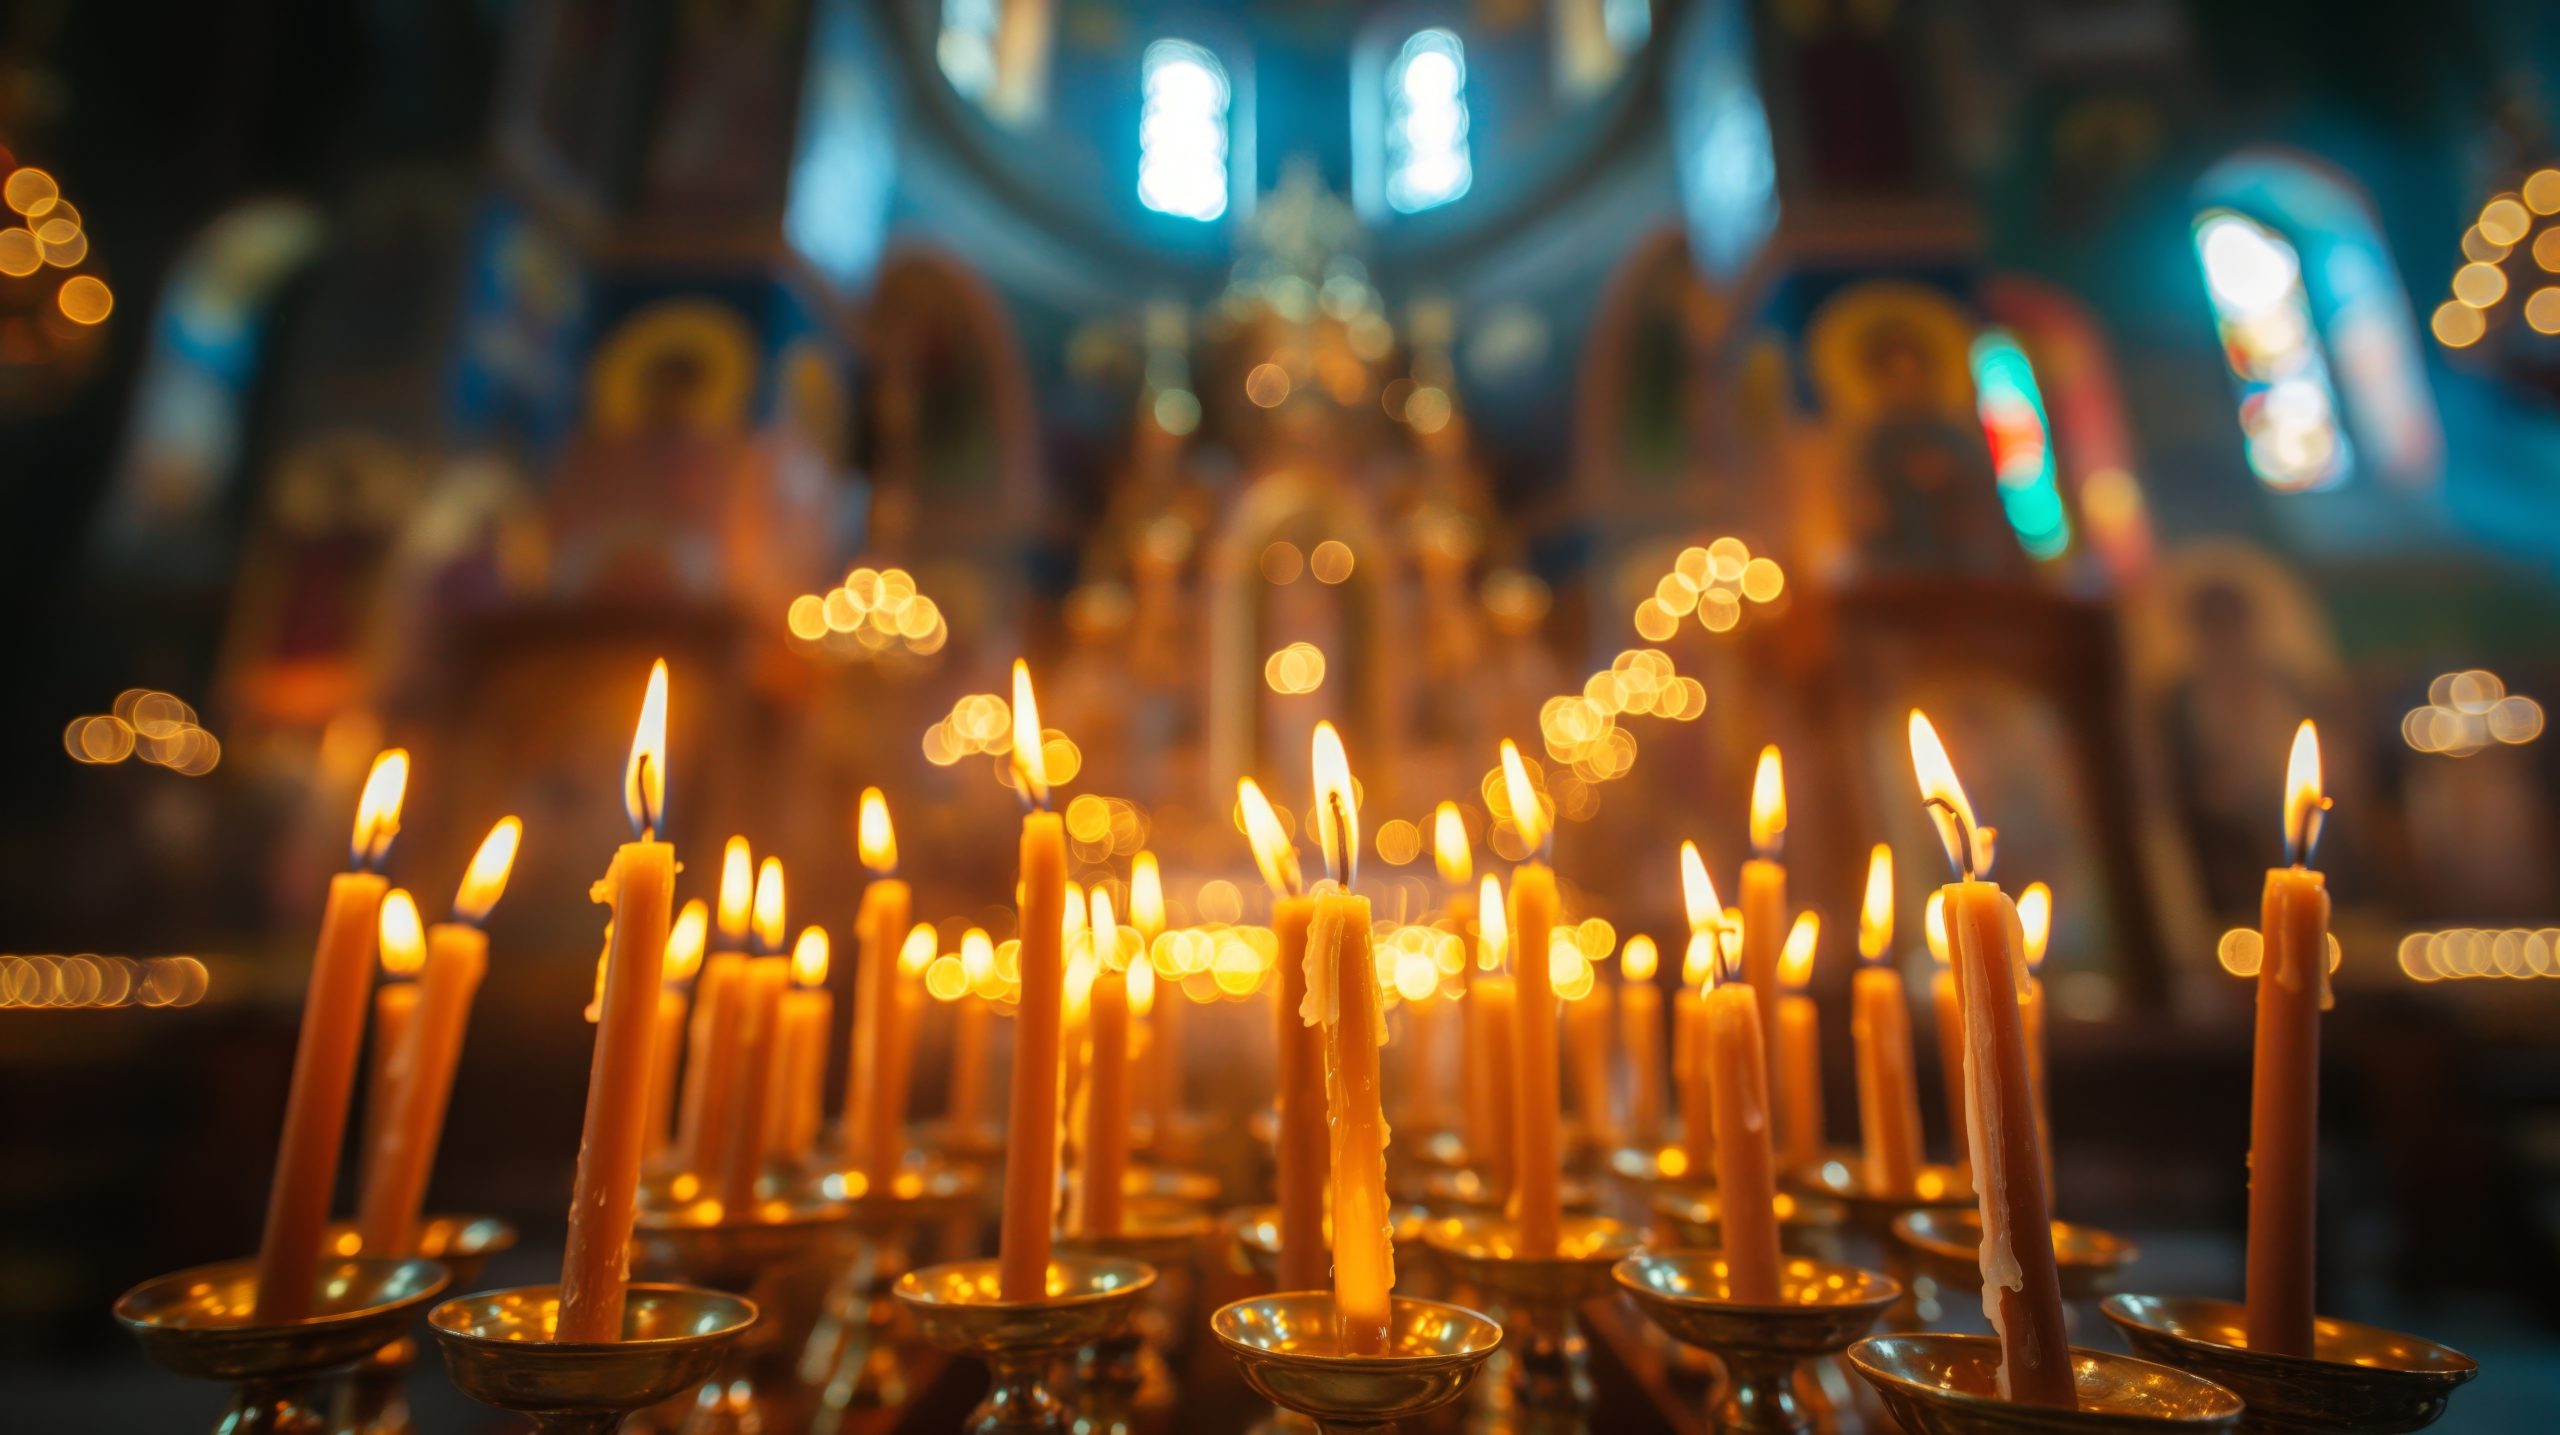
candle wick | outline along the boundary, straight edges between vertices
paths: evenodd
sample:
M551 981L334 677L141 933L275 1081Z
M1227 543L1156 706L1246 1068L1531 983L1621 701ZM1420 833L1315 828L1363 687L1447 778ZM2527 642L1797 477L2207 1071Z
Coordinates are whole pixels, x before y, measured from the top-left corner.
M1934 810L1941 820L1953 826L1958 838L1951 853L1962 880L1968 882L1975 880L1973 831L1961 810L1946 798L1933 795L1924 799L1924 807Z
M2323 795L2303 809L2297 821L2295 829L2287 834L2286 848L2289 865L2298 869L2308 867L2325 828L2326 814L2334 804L2334 799Z
M639 812L635 825L639 830L640 840L644 842L654 841L659 815L656 811L648 776L652 755L645 751L634 756L634 772Z
M1342 795L1337 791L1327 794L1327 809L1336 840L1327 854L1328 874L1347 890L1353 886L1356 873L1357 856L1349 841L1348 822L1343 809ZM1339 862L1334 859L1338 852Z

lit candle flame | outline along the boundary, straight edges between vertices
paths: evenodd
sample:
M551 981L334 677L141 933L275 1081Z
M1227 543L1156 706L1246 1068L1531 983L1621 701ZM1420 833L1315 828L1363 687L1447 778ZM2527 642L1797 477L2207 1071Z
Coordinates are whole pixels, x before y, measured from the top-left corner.
M1927 809L1936 825L1952 864L1968 882L1988 872L1992 864L1994 832L1980 826L1941 741L1926 715L1916 708L1909 714L1909 743L1917 781Z
M1026 661L1017 658L1013 672L1013 704L1014 743L1011 758L1014 770L1028 800L1044 810L1049 804L1049 784L1043 744L1043 732Z
M960 956L964 972L973 990L983 986L994 970L994 946L989 936L982 928L972 927L965 930L960 945Z
M1503 894L1497 877L1487 873L1482 879L1479 894L1480 968L1489 971L1500 971L1508 946L1508 923Z
M1656 943L1649 935L1637 934L1629 938L1624 947L1621 959L1623 979L1628 982L1649 983L1654 979L1658 969L1659 955Z
M488 833L468 866L453 905L455 918L475 927L484 920L504 892L520 842L523 824L511 814L499 820Z
M697 897L687 902L671 927L663 955L662 982L669 984L679 984L692 980L701 966L708 935L709 915L707 904Z
M1132 858L1130 882L1130 923L1150 941L1164 930L1165 919L1161 877L1157 857L1150 851L1142 850Z
M1437 806L1434 823L1434 857L1441 877L1450 887L1461 889L1468 885L1473 876L1471 847L1460 811L1454 802L1444 801Z
M1117 935L1119 930L1114 907L1108 888L1098 882L1089 893L1089 929L1097 960L1107 969L1120 970Z
M859 859L866 870L877 876L889 876L897 870L898 851L893 827L883 794L878 787L866 787L860 798L857 821L857 847Z
M1501 744L1501 763L1512 822L1526 848L1533 854L1541 852L1549 834L1544 811L1515 742L1505 738Z
M666 778L666 732L668 693L668 671L664 659L657 659L652 668L626 766L624 789L626 811L633 828L645 840L652 840L665 810Z
M1949 942L1945 918L1945 900L1942 888L1931 892L1924 906L1924 933L1928 949L1937 965L1946 966L1951 962Z
M1088 918L1085 889L1081 883L1069 879L1065 886L1065 894L1062 906L1061 930L1067 945L1071 948L1077 935L1086 931Z
M1799 913L1785 940L1779 961L1778 972L1783 988L1792 991L1803 991L1809 983L1819 940L1820 919L1817 913L1808 910Z
M2320 753L2315 725L2306 718L2298 728L2289 756L2285 810L2286 857L2289 865L2302 866L2310 862L2330 800L2324 796Z
M1684 986L1702 991L1709 987L1718 956L1718 944L1714 927L1692 929L1683 954L1682 977Z
M359 799L351 844L351 866L358 870L378 870L399 828L399 818L411 761L405 749L395 748L382 751L375 759Z
M1156 982L1154 968L1150 962L1140 961L1129 964L1126 976L1129 1009L1134 1017L1143 1020L1151 1014L1156 992Z
M1879 843L1872 848L1860 916L1859 947L1862 958L1874 962L1884 957L1890 947L1894 920L1893 859L1889 844Z
M1750 839L1755 856L1774 859L1779 853L1787 823L1787 808L1779 749L1773 744L1764 747L1759 755L1754 777L1749 813Z
M2024 939L2024 958L2029 970L2039 968L2044 960L2048 946L2052 919L2052 893L2045 883L2038 881L2029 884L2021 893L2016 904Z
M1303 886L1296 850L1288 834L1264 793L1251 777L1238 780L1238 799L1250 848L1260 871L1275 897L1295 895Z
M777 857L767 856L760 865L753 891L753 933L759 949L767 954L782 952L785 935L785 899L783 866Z
M423 928L419 912L411 895L405 889L393 888L384 896L379 911L379 946L381 966L386 977L404 980L415 976L423 966L425 957Z
M1692 841L1683 841L1680 853L1683 895L1688 921L1693 932L1709 930L1724 922L1724 909L1696 843Z
M919 922L912 927L901 947L898 958L898 966L901 974L911 978L919 976L929 967L937 954L938 936L931 923Z
M731 836L724 847L721 876L717 893L717 926L725 949L743 949L748 936L753 909L755 867L749 843L743 836Z
M1339 733L1329 721L1319 721L1313 734L1311 763L1319 840L1328 876L1345 888L1355 886L1359 854L1359 833L1356 791Z
M831 945L826 931L820 926L812 925L805 928L797 939L790 956L790 971L793 982L801 988L815 988L824 985L830 963Z

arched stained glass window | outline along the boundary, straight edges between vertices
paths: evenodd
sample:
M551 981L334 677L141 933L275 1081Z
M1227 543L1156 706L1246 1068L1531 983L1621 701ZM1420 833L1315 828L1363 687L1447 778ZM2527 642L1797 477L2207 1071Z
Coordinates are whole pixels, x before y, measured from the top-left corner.
M1232 90L1226 69L1208 48L1186 40L1167 38L1148 45L1142 60L1143 105L1140 123L1139 197L1150 210L1200 221L1216 220L1228 207L1229 114Z
M1464 46L1455 32L1435 27L1413 34L1389 67L1385 139L1387 168L1385 198L1397 213L1415 213L1457 200L1468 191L1472 180Z
M2268 487L2287 493L2334 486L2349 473L2353 459L2323 341L2313 316L2297 249L2283 234L2235 210L2214 208L2197 217L2193 236L2224 355L2239 392L2240 419L2249 467Z

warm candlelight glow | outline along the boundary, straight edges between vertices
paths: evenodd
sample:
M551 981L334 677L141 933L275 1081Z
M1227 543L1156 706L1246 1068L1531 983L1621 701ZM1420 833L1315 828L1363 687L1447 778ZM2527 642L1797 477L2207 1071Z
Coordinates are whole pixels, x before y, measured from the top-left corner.
M665 809L666 777L666 733L669 673L664 659L654 661L626 766L624 789L626 811L635 831L651 839Z
M671 927L662 962L662 982L678 984L692 980L699 970L704 957L708 930L708 907L700 898L688 901Z
M1909 742L1918 786L1952 863L1967 880L1986 874L1992 865L1994 832L1980 826L1943 745L1926 715L1916 708L1909 714Z
M959 956L972 991L986 987L994 971L994 947L988 934L982 928L972 927L965 930L961 940Z
M1688 922L1693 932L1705 931L1721 925L1726 921L1725 911L1696 843L1684 840L1681 849L1682 888Z
M857 850L862 865L875 876L893 875L898 865L898 853L894 831L883 793L876 787L866 787L860 797L857 824Z
M1472 879L1472 852L1461 813L1454 802L1444 801L1437 806L1434 822L1434 858L1443 881L1454 888L1464 888Z
M1238 802L1243 815L1248 841L1260 872L1276 897L1295 894L1302 885L1296 850L1272 806L1252 777L1238 780Z
M1637 934L1628 939L1622 953L1622 976L1627 982L1649 983L1654 979L1658 968L1659 956L1656 942L1649 935Z
M1501 970L1509 939L1507 913L1498 879L1491 873L1482 878L1479 903L1480 946L1479 965L1482 970L1495 971Z
M2029 884L2020 894L2016 903L2024 938L2024 955L2030 970L2040 967L2045 957L2050 934L2052 914L2052 893L2045 883L2039 881Z
M718 889L718 927L725 948L742 948L748 936L753 905L755 871L750 847L744 836L732 836L724 848L721 877Z
M1892 851L1888 844L1878 843L1872 848L1860 916L1859 945L1861 956L1868 961L1880 960L1890 948L1894 919L1893 864Z
M1755 856L1774 858L1779 853L1787 823L1787 808L1779 749L1773 744L1764 747L1759 755L1753 783L1749 814L1750 839Z
M1944 911L1945 901L1942 890L1933 890L1924 904L1924 933L1929 951L1937 965L1946 966L1951 960Z
M422 922L413 898L405 889L394 888L384 895L379 911L379 937L381 965L385 976L403 979L414 977L425 963L425 940Z
M1684 950L1682 969L1682 983L1687 989L1702 991L1707 987L1717 959L1718 945L1714 928L1700 928L1692 931Z
M1043 733L1026 662L1018 658L1014 664L1012 713L1014 729L1014 740L1011 758L1014 770L1029 801L1042 809L1048 806L1049 784Z
M917 923L909 932L899 952L898 963L901 974L910 978L919 977L929 967L937 953L938 937L931 923Z
M2323 814L2330 804L2323 792L2320 753L2315 725L2306 718L2298 728L2289 756L2285 805L2286 860L2290 866L2307 866L2316 845Z
M467 869L452 908L457 920L476 926L483 921L504 892L521 837L522 823L513 815L503 817L488 833Z
M1820 923L1818 914L1809 910L1799 913L1785 940L1779 963L1779 974L1784 989L1801 992L1809 984L1818 944Z
M399 817L410 766L409 756L405 749L393 748L377 754L358 802L351 844L351 866L360 870L378 869L399 829Z
M1328 720L1316 724L1312 742L1311 770L1315 792L1318 834L1328 876L1345 887L1355 886L1359 852L1357 800L1347 759L1338 731Z
M1089 894L1089 928L1096 960L1105 969L1118 971L1121 967L1117 940L1118 926L1114 907L1108 888L1098 883Z
M831 948L827 932L821 927L813 925L804 928L792 950L790 958L792 981L800 988L817 988L825 983L830 960Z
M767 856L761 863L754 886L753 899L753 931L759 949L769 954L783 951L785 931L785 902L783 869L778 857Z
M1155 970L1150 962L1138 961L1129 964L1126 978L1130 1009L1136 1017L1143 1019L1151 1014L1156 992Z
M1152 852L1142 850L1132 858L1130 882L1130 922L1143 934L1159 934L1165 929L1165 917L1161 878L1158 861Z
M1505 738L1501 745L1501 762L1512 822L1526 848L1534 854L1542 848L1548 835L1546 816L1515 742Z

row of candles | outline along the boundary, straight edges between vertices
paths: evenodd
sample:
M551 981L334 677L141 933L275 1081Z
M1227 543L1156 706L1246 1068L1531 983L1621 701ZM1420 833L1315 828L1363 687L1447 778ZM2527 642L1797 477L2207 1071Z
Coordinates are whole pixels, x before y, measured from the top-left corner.
M665 795L666 668L653 668L624 778L625 807L635 829L591 895L612 910L593 1012L597 1028L561 1285L560 1340L617 1339L643 1164L677 1170L680 1194L749 1213L770 1160L807 1160L818 1137L833 1018L821 928L782 952L782 869L770 858L754 878L742 839L724 853L719 912L673 913L674 849L655 834ZM309 989L260 1260L257 1318L285 1320L308 1312L350 1098L374 943L419 952L418 979L375 995L376 1076L360 1166L359 1225L369 1252L412 1245L469 1005L487 956L480 924L502 891L521 828L501 820L471 864L450 920L427 929L379 872L397 826L409 764L397 750L379 759L359 804L351 870L333 877ZM1333 1287L1345 1352L1383 1351L1394 1276L1381 1053L1389 1033L1368 901L1355 890L1360 838L1355 785L1339 733L1320 723L1313 738L1314 827L1325 877L1309 887L1286 829L1251 779L1238 792L1252 854L1272 892L1282 1288ZM1928 936L1944 962L1933 991L1959 1153L1981 1202L1985 1309L2003 1343L2002 1390L2017 1400L2069 1404L2072 1390L2051 1241L2040 992L2033 976L2051 909L2040 886L2014 901L1986 878L1994 849L1926 716L1912 712L1909 737L1920 790L1959 878L1931 895ZM1151 859L1132 866L1133 951L1101 886L1070 917L1065 835L1048 793L1030 675L1016 663L1014 771L1032 808L1023 820L999 1277L1004 1300L1045 1295L1064 1121L1077 1119L1079 1227L1116 1231L1130 1143L1132 1012L1146 1013L1163 900ZM1663 1153L1716 1178L1731 1293L1746 1304L1779 1300L1776 1171L1820 1148L1819 1064L1811 999L1784 990L1809 965L1819 926L1787 906L1784 780L1773 748L1756 772L1738 908L1723 908L1694 843L1680 852L1692 936L1671 1023L1681 1142ZM1604 1122L1607 1015L1562 1018L1549 949L1562 914L1546 812L1514 745L1500 753L1511 818L1530 856L1471 892L1463 832L1445 807L1438 824L1451 927L1482 932L1485 956L1464 963L1461 1035L1469 1153L1499 1186L1524 1254L1559 1249L1563 1165L1560 1030L1571 1043L1591 1125ZM2285 795L2288 864L2268 874L2253 1116L2248 1311L2253 1348L2309 1351L2312 1155L2318 1013L2327 1001L2327 893L2308 861L2322 813L2315 733L2302 725ZM932 927L913 924L884 802L866 792L857 837L872 878L861 899L841 1155L855 1186L888 1180L904 1158L907 1096ZM1890 949L1893 869L1881 845L1871 856L1851 998L1864 1181L1876 1191L1910 1191L1922 1167L1909 1007ZM1660 1128L1660 1014L1650 940L1628 942L1617 1032L1633 1071L1629 1123L1639 1135ZM975 1124L991 1003L962 1002L949 1102L959 1122ZM1161 1071L1178 1071L1176 1003L1167 1003L1142 1040ZM1407 1039L1426 1070L1428 1019L1418 1006ZM1179 1081L1164 1080L1156 1121L1167 1130ZM1070 1012L1070 934L1085 937Z

